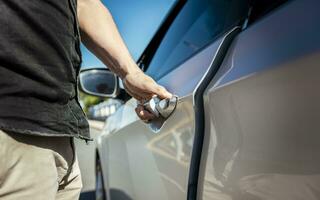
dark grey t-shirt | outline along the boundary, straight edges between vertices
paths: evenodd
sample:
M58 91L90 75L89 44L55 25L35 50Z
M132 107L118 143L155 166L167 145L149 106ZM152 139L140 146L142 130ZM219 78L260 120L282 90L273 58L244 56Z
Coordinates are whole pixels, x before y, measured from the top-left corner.
M58 136L74 136L87 139L89 138L88 124L84 114L77 100L77 78L81 61L79 31L76 16L76 0L0 0L0 11L1 15L0 20L0 129L22 133L39 135Z

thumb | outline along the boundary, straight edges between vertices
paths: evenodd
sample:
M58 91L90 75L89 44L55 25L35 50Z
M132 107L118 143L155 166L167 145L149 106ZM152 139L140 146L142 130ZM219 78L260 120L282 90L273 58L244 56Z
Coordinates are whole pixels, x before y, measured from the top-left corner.
M162 86L158 85L157 84L154 91L154 95L155 93L159 98L163 99L168 98L172 98L173 95L169 92Z

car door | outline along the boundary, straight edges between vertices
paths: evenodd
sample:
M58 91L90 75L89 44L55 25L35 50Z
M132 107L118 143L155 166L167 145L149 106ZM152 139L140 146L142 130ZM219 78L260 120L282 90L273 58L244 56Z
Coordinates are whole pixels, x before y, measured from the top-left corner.
M171 92L179 97L176 108L170 117L156 130L152 128L153 122L146 124L138 119L134 111L137 103L135 99L130 100L112 116L107 121L117 123L116 126L108 124L106 132L101 136L101 142L105 146L102 150L107 157L107 161L103 165L106 175L105 183L109 189L108 194L110 200L125 199L143 200L147 199L160 200L178 200L194 198L194 194L190 194L190 188L196 186L196 173L189 174L197 168L197 158L191 155L201 156L195 154L194 145L197 141L195 116L196 112L194 105L194 95L208 71L215 71L224 57L224 53L234 37L240 30L239 26L243 23L248 11L247 1L234 0L230 1L222 0L191 0L186 2L184 6L166 33L147 66L146 73L153 77L157 82L164 86Z
M262 18L250 25L236 37L216 76L211 82L204 94L204 103L206 119L205 142L203 153L203 160L205 172L202 176L203 184L201 191L201 199L205 200L218 199L224 200L231 199L245 200L254 199L289 200L295 199L308 200L319 199L320 180L319 176L320 166L319 158L320 148L319 142L320 96L319 90L320 82L319 74L320 46L320 31L319 12L320 2L316 0L296 0L287 2ZM266 2L271 5L282 1L274 0Z

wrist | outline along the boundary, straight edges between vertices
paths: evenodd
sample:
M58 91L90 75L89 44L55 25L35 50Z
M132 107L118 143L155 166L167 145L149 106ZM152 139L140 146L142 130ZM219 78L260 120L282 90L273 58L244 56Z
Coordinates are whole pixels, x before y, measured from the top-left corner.
M142 72L140 68L138 67L136 63L132 62L134 63L127 64L122 66L121 69L120 71L119 69L119 75L118 73L119 78L123 80L124 79L129 75L133 74L140 73Z

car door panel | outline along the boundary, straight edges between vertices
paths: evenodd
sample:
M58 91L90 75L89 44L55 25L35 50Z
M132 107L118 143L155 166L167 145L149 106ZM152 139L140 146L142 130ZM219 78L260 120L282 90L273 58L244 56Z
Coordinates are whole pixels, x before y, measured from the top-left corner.
M192 95L194 90L210 66L213 58L218 51L223 41L223 37L222 37L210 45L202 51L195 55L170 73L169 73L157 82L167 88L179 97L184 97Z
M204 152L202 162L204 169L200 182L203 182L200 198L205 200L254 199L271 199L275 200L304 199L308 200L319 199L320 178L319 174L320 164L319 156L320 150L319 142L320 98L319 88L320 82L319 74L320 46L320 28L318 7L320 6L319 1L314 0L300 1L291 1L256 23L238 35L230 49L219 71L208 87L204 95L206 124Z
M185 62L179 67L158 81L176 95L177 94L181 97L175 111L166 122L159 132L155 134L147 125L137 118L134 109L136 105L136 101L132 99L125 104L123 108L114 115L107 121L115 119L122 122L112 132L104 134L101 142L108 146L103 154L108 156L107 163L103 164L108 171L108 178L106 181L110 190L119 190L127 195L132 199L166 199L171 200L186 199L189 169L194 133L193 91L211 64L213 58L221 45L223 38L221 38L190 59ZM132 120L123 119L128 118Z

